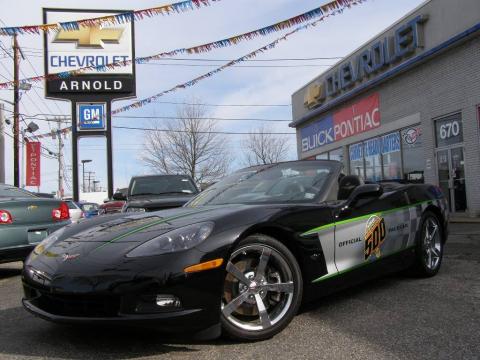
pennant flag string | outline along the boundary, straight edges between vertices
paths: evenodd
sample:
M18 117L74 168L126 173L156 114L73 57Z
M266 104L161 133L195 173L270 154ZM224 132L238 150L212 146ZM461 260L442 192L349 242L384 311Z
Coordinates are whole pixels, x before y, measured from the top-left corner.
M95 27L106 24L121 24L138 21L160 15L168 15L175 13L185 12L199 8L209 6L211 2L218 2L222 0L186 0L162 6L121 13L117 14L73 21L36 25L32 25L13 27L0 27L0 35L8 36L30 34L39 34L43 32L60 31L58 30L70 31L77 30L81 27Z
M299 32L313 27L328 17L343 13L344 10L352 6L366 2L368 0L336 0L337 7L331 11L323 15L321 18L298 27L272 42L245 55L229 62L213 70L184 83L180 84L149 97L137 101L133 103L113 110L111 115L114 115L154 103L157 99L167 94L196 85L200 81L207 79L229 67L233 66L244 61L251 59L267 51L275 48L280 43L287 40L291 36ZM66 134L71 131L71 126L60 130L61 134ZM35 136L38 138L48 137L52 136L52 132Z
M357 4L359 1L349 0L334 0L322 6L275 24L232 37L188 48L181 48L144 57L138 57L132 60L126 60L104 65L83 67L78 69L42 76L33 77L20 80L19 83L24 83L39 82L43 80L65 79L71 76L75 76L83 74L87 72L105 72L112 69L131 65L134 61L137 64L144 64L152 61L184 54L196 54L209 52L216 49L236 45L242 41L248 41L260 36L265 36L300 24L311 20L315 18L327 16L338 10ZM0 83L0 89L8 88L14 86L15 82L11 81Z
M208 78L222 71L227 68L252 58L276 47L280 42L288 40L289 37L303 30L305 30L315 26L328 17L343 13L344 10L354 5L360 4L368 0L337 0L328 4L332 7L332 10L328 12L324 12L321 18L298 27L272 42L267 45L253 51L248 54L227 63L190 81L177 85L170 89L161 92L133 103L113 110L112 115L128 111L134 109L142 107L156 101L160 97L178 90L193 86L199 82Z

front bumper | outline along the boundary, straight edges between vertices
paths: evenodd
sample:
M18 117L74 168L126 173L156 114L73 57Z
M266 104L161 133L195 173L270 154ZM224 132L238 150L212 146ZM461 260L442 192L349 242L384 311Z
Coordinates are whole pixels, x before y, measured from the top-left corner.
M207 338L219 336L220 304L224 273L224 267L196 273L186 274L182 272L186 264L192 264L192 259L197 258L196 262L201 262L199 256L203 257L199 251L193 251L180 257L176 254L168 255L162 258L163 266L159 266L157 258L156 268L151 266L155 258L127 263L130 271L125 271L119 266L114 273L104 274L98 270L90 274L76 275L66 272L49 275L39 270L31 271L36 262L27 260L22 276L24 291L23 305L27 311L43 319L57 323L78 324L122 324L129 326L155 327L157 330L170 333L197 333L208 330ZM180 300L181 306L160 307L156 302L156 295L170 295ZM143 265L136 269L137 264Z
M170 330L178 328L182 329L185 327L179 326L183 323L185 326L190 322L195 321L195 319L201 320L201 315L202 309L197 309L183 310L166 313L136 315L126 314L120 314L115 317L85 317L58 315L42 310L36 303L35 299L28 300L24 298L22 299L22 303L26 310L34 315L46 320L62 324L89 324L93 323L100 324L116 324L120 322L125 324L136 325L144 325L151 323L158 325L159 322L166 329Z

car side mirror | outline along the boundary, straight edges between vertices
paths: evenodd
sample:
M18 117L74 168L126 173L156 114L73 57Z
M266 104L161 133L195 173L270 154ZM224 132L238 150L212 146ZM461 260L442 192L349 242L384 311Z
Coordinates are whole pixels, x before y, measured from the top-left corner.
M348 202L349 206L353 206L358 200L363 199L376 198L380 197L383 193L383 187L379 184L365 184L359 186L355 188L349 197Z
M126 196L122 193L121 192L117 192L113 194L113 199L119 201L124 201L126 200Z

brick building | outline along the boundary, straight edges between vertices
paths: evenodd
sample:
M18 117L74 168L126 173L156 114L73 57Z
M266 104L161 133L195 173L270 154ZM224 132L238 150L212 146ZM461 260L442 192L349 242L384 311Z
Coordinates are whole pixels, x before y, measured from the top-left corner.
M314 79L292 95L293 119L291 126L297 129L298 158L336 159L344 163L346 173L356 174L369 181L404 180L438 184L448 197L452 212L480 217L480 0L429 0L325 72Z

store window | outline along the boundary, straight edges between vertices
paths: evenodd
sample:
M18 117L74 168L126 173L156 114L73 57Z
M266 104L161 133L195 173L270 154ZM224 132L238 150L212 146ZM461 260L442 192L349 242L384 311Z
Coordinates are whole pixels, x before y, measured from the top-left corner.
M382 180L382 175L381 152L381 142L380 138L374 138L364 142L364 149L365 171L365 180L370 181L378 181Z
M403 171L405 180L412 182L424 183L424 156L423 151L422 130L420 126L412 126L401 131L402 148L403 156Z
M334 160L343 162L343 149L341 148L337 148L339 149L335 149L329 152L327 152L317 155L316 158L318 160Z
M356 175L362 178L365 178L364 169L364 147L363 143L351 144L349 148L350 168L350 175Z
M344 159L343 148L340 148L333 150L329 152L329 158L330 160L334 160L338 161L343 162Z
M397 132L393 133L382 136L382 154L383 176L383 180L400 180L402 177L402 165L400 134Z

